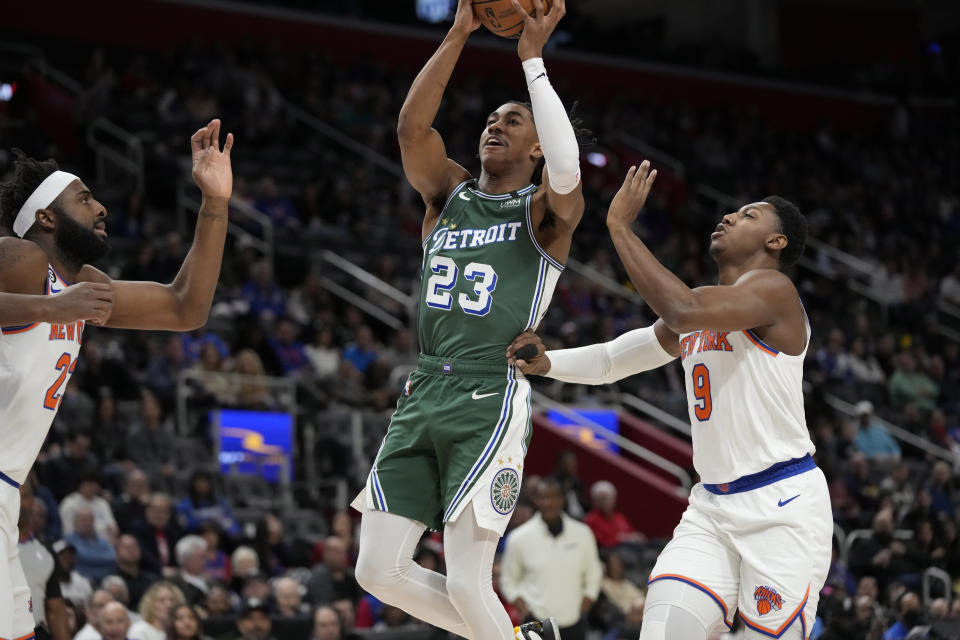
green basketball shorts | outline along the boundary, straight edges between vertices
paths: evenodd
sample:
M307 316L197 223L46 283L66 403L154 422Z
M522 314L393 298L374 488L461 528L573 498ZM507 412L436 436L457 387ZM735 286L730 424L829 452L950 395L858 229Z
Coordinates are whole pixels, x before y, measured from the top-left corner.
M478 525L502 534L518 499L525 453L531 436L531 392L529 384L514 366L469 360L445 359L421 355L416 370L409 376L365 486L351 505L358 510L375 509L397 514L420 522L435 530L456 519L469 504L473 504Z

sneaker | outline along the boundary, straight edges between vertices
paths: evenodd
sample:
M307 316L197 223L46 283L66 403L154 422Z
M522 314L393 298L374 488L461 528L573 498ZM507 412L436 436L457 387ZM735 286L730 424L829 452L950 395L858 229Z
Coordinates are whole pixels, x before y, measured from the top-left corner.
M515 632L515 636L517 640L560 640L560 635L553 617L545 620L530 622L514 628Z

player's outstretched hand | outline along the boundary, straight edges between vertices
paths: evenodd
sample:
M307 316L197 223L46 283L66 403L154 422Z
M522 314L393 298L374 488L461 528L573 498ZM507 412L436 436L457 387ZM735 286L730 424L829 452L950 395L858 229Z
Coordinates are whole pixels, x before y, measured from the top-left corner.
M112 312L113 297L112 286L108 283L80 282L68 287L50 296L51 309L47 321L53 323L59 323L63 324L82 321L95 325L102 326L106 323Z
M230 154L234 143L233 133L228 133L221 152L219 138L221 123L219 119L214 119L207 125L196 132L191 138L192 162L192 175L204 198L228 200L231 196L233 179Z
M513 7L522 18L524 22L524 27L518 43L518 51L521 61L525 60L542 57L542 50L560 20L565 14L565 0L554 0L549 13L547 13L544 0L533 0L534 13L530 14L519 4L518 0L511 0Z
M657 175L657 170L650 171L650 164L648 160L644 160L639 167L631 166L621 187L613 199L608 210L607 222L608 226L615 224L631 225L644 205Z
M459 0L457 9L451 31L459 32L465 35L468 35L477 29L481 24L474 11L472 0Z
M509 364L514 364L526 375L544 375L549 372L551 365L549 357L545 355L545 349L540 337L531 331L525 331L515 338L507 348L506 355Z

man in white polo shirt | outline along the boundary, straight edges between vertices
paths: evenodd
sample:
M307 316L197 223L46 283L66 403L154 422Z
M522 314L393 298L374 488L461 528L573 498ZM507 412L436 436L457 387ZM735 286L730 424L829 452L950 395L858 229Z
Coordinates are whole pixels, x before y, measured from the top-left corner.
M555 478L546 478L540 483L536 499L539 513L509 534L502 562L501 592L525 616L531 615L539 620L554 617L563 640L585 640L587 628L582 616L597 598L601 586L602 570L593 533L588 526L567 516L563 511L564 503L563 488Z

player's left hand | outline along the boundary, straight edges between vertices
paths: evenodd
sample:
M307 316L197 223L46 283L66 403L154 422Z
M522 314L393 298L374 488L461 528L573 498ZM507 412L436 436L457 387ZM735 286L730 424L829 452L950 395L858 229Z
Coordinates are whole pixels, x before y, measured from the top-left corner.
M531 331L525 331L516 337L506 350L506 356L509 364L518 366L524 375L544 375L549 371L551 364L550 360L545 354L545 348L541 338ZM525 359L517 359L517 353L521 348L532 345L536 350L536 355Z
M230 154L234 143L234 135L228 132L222 152L220 148L219 138L221 121L215 118L207 125L196 132L191 138L192 162L192 175L204 198L228 200L232 193L232 183L233 179Z
M644 205L657 175L657 170L650 171L650 164L648 160L644 160L639 167L632 166L628 172L623 184L611 202L608 210L607 225L616 224L631 225Z
M543 48L559 22L565 14L565 0L554 0L549 13L547 13L544 0L533 0L534 14L530 14L519 4L518 0L511 0L515 10L524 22L524 27L518 43L518 51L521 61L542 57Z

